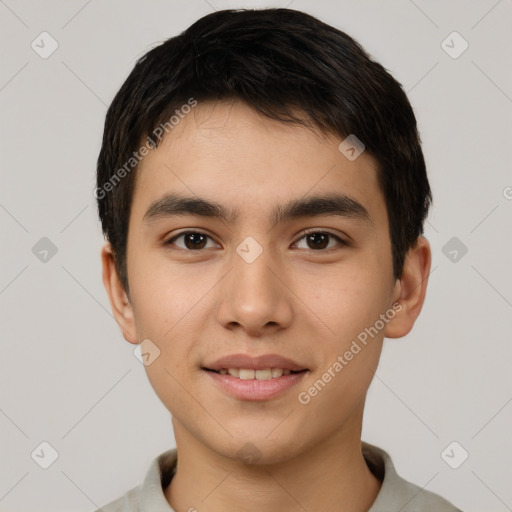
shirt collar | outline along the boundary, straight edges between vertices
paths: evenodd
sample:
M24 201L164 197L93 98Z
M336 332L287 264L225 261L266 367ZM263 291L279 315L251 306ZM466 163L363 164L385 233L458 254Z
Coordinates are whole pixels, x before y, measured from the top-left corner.
M388 512L389 505L396 502L397 498L410 496L409 484L398 475L391 459L387 452L373 445L362 442L362 452L367 464L374 475L383 482L379 494L368 512ZM167 487L175 472L177 461L177 449L171 449L161 454L153 460L140 490L140 512L174 512L167 501L163 489Z

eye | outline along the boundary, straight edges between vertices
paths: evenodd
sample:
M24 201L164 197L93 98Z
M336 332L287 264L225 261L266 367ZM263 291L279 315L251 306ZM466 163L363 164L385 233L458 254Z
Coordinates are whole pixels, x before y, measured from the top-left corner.
M338 236L328 232L317 231L315 232L309 232L301 238L299 240L295 245L300 249L306 249L319 250L330 249L336 246L336 243L330 243L334 241L338 243L338 245L347 246L348 244ZM306 246L299 247L299 243L301 240L305 240Z
M175 245L179 248L185 250L189 250L193 251L207 248L218 247L209 236L201 232L193 231L187 231L189 232L184 232L171 238L165 242L165 245ZM174 243L179 240L181 240L179 243Z

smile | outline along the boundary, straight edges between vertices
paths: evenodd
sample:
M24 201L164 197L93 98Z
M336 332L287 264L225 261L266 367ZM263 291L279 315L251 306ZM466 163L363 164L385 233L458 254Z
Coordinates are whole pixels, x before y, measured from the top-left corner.
M257 370L251 369L234 368L214 370L203 368L206 374L220 391L233 397L239 400L252 401L263 401L272 399L281 395L299 383L310 370L292 371L287 369L275 368L261 369Z
M229 374L230 376L244 380L256 379L259 380L267 380L280 377L284 375L288 375L291 373L300 373L298 372L294 372L288 369L276 368L272 368L253 370L255 369L230 368L223 368L217 371L222 375L226 375Z

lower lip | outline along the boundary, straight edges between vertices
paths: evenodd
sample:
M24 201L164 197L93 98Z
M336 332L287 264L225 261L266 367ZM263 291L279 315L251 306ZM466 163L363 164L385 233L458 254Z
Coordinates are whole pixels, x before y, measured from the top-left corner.
M222 375L213 371L204 370L222 390L240 400L259 401L268 400L276 397L288 390L300 382L307 372L293 373L279 377L265 380L249 379L239 379L228 374Z

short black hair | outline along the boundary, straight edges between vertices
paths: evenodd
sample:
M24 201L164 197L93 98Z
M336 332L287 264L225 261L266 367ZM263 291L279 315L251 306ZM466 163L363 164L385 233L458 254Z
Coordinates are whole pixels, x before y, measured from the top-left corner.
M343 139L354 133L378 164L378 180L387 206L395 280L401 276L406 253L423 232L423 224L432 200L415 115L402 86L353 39L345 33L305 13L290 9L260 9L221 10L202 17L182 33L163 42L140 58L110 105L106 117L102 144L97 163L97 187L95 191L103 233L112 246L118 273L125 290L129 292L126 264L127 233L137 165L140 160L141 142L147 139L146 147L157 147L162 125L170 126L169 119L192 101L241 100L257 111L273 119L313 127Z

